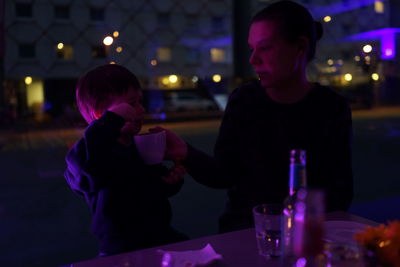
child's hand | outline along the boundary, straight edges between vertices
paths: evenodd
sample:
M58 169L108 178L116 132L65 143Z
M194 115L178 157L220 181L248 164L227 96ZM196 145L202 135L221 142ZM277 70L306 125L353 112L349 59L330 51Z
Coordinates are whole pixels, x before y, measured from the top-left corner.
M132 122L135 120L136 114L135 110L130 104L122 102L123 103L119 102L119 103L114 104L107 109L112 112L122 117L128 122Z
M141 129L143 123L144 117L144 110L140 103L133 107L132 105L125 102L119 102L112 105L107 109L112 112L118 115L125 119L126 123L121 130L121 134L127 138L127 143L130 143L129 136L136 135Z
M174 184L178 183L182 181L186 172L186 170L183 165L177 164L175 164L170 170L168 177L162 177L162 178L165 182L170 184Z

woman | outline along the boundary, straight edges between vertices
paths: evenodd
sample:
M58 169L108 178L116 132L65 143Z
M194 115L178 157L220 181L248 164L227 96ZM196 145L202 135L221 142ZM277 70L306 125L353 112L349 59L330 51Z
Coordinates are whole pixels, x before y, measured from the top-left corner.
M352 131L351 112L344 98L325 87L309 81L306 76L306 66L314 57L317 41L322 35L322 25L314 21L307 9L296 3L289 1L281 1L268 6L253 17L249 32L248 41L251 52L250 62L259 77L259 81L246 84L232 91L221 125L215 148L215 157L211 157L193 148L171 132L167 132L168 145L167 158L181 157L189 173L198 182L211 187L228 189L228 201L225 212L220 219L220 231L224 232L253 226L251 210L256 204L282 202L288 193L289 151L297 147L307 151L307 169L308 185L324 189L326 193L326 211L347 210L353 197L353 183L351 161L351 139Z

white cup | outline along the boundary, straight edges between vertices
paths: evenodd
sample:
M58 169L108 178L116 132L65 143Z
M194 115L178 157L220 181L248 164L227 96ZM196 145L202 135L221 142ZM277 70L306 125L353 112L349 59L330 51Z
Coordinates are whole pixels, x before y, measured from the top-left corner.
M134 140L139 154L143 160L145 164L150 165L158 164L162 162L165 153L166 147L166 135L164 130L160 132L152 133L147 133L134 136Z

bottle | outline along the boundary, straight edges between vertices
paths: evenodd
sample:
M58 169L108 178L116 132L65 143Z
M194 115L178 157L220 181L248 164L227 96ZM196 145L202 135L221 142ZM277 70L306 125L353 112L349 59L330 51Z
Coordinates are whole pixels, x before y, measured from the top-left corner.
M294 220L295 205L297 198L297 193L301 188L306 188L307 184L306 169L306 151L298 149L294 149L290 151L290 159L289 182L289 194L285 200L283 205L282 230L281 246L283 258L289 260L295 257L294 244L293 240Z

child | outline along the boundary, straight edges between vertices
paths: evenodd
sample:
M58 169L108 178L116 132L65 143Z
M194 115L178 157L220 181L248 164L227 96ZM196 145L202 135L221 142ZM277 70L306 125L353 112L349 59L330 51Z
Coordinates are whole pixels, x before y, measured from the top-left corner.
M82 115L89 124L83 136L72 148L68 153L66 158L67 166L65 177L71 188L84 197L92 213L92 231L98 239L100 247L100 255L108 255L185 240L187 238L170 227L171 209L167 198L177 193L183 184L183 176L186 170L180 165L176 165L169 170L160 164L147 166L138 154L132 137L140 132L144 116L144 109L140 103L142 95L139 83L135 75L125 68L114 64L109 64L95 68L79 79L76 94L79 109Z

